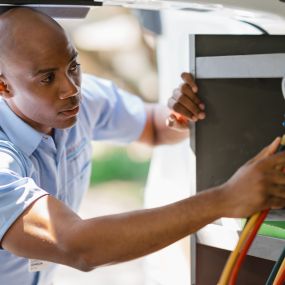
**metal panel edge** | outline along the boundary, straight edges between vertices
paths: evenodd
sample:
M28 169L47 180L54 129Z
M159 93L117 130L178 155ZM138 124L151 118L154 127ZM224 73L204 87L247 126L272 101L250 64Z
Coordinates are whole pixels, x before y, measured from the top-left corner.
M197 236L197 243L222 249L232 251L235 247L238 241L240 232L218 225L211 224L198 231ZM255 257L276 261L278 258L285 245L285 240L269 237L258 235L256 238L249 251L248 254Z
M194 154L194 158L192 171L190 174L191 177L193 177L191 184L190 195L192 196L196 194L197 193L196 188L196 159L195 152L196 154L195 131L196 133L195 127L195 123L191 122L189 128L190 126L190 146ZM195 285L196 283L196 250L197 252L196 243L196 235L192 234L190 237L190 277L191 285ZM195 77L196 73L196 66L195 45L195 35L189 35L189 70L191 74Z

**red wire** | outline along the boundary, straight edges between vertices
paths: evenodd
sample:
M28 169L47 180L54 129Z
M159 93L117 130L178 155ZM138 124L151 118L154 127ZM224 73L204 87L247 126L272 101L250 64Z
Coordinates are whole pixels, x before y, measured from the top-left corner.
M262 211L256 223L245 244L241 251L235 264L232 270L229 280L229 285L235 285L237 279L238 273L244 260L249 249L259 229L267 215L269 211L269 210L270 209Z

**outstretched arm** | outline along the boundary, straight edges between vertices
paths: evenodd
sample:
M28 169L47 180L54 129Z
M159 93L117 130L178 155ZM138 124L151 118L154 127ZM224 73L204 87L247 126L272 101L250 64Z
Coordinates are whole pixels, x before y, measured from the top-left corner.
M126 261L148 254L166 246L196 231L205 225L221 217L243 217L248 216L255 212L268 208L280 208L285 206L285 176L282 170L285 165L285 153L272 155L278 146L281 139L277 139L257 156L239 169L231 179L220 187L212 188L197 195L166 206L138 211L83 220L62 203L51 196L44 196L35 201L16 221L10 228L2 240L2 247L19 256L46 260L71 266L81 270L88 271L98 266Z
M17 255L29 258L41 259L64 264L86 271L93 269L98 266L130 260L150 253L170 244L191 233L219 217L223 198L216 189L202 194L193 198L184 200L174 204L158 208L144 210L83 220L62 203L51 196L45 196L37 200L13 225L5 235L2 244L3 248ZM219 207L210 208L212 202Z

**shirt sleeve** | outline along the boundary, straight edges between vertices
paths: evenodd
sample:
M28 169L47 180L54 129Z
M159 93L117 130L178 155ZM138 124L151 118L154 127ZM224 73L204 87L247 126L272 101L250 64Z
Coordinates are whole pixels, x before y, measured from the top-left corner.
M84 112L90 126L92 126L92 139L97 140L111 140L123 143L128 143L137 140L143 131L146 121L146 113L143 101L138 97L120 89L114 84L112 82L94 77L90 75L84 75L83 79L82 90L83 101L82 102Z
M39 198L43 196L49 194L42 189L38 187L32 179L28 177L22 177L19 173L20 168L14 157L6 153L0 152L0 242L7 231L21 214L35 201Z

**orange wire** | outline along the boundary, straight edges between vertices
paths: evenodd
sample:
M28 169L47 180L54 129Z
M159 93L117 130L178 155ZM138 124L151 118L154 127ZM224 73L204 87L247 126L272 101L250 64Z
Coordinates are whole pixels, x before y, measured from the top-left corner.
M259 229L267 215L269 211L269 208L268 210L264 210L258 218L255 225L250 234L246 242L241 250L237 260L232 270L229 280L229 285L235 285L237 279L238 273L244 260L249 249Z
M250 217L243 230L241 233L239 240L234 250L230 255L227 261L223 271L218 282L218 285L228 285L228 281L235 263L238 257L240 251L243 247L247 239L255 225L257 221L260 216L260 212L259 212Z
M285 259L284 259L280 267L279 271L278 271L275 279L273 285L284 285L285 281Z

